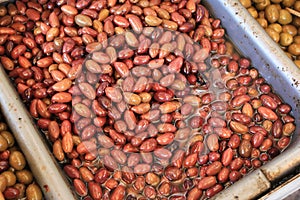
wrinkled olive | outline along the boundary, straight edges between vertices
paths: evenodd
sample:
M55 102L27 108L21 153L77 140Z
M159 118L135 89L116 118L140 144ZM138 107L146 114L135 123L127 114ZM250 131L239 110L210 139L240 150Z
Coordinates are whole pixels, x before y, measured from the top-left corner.
M7 186L7 181L6 177L2 174L0 174L0 192L3 192Z
M264 10L267 6L271 4L270 0L263 0L262 2L258 3L255 5L258 11L259 10Z
M259 24L264 28L267 28L268 24L267 20L263 18L258 18L256 19Z
M19 151L13 151L10 156L9 159L9 163L13 168L17 170L21 170L25 167L26 163L26 161L24 155Z
M7 181L7 185L8 187L13 186L16 182L16 177L14 173L10 171L6 171L2 173L3 177L4 175Z
M253 18L257 18L258 17L258 13L256 9L252 6L247 9L249 13L250 13Z
M294 44L291 44L288 48L288 52L296 56L299 56L300 54L300 44L292 43Z
M8 147L8 143L6 139L1 135L0 136L0 152L5 151Z
M12 134L13 133L11 133L7 131L2 131L1 134L7 141L9 147L10 147L14 146L15 142L15 140Z
M252 7L251 6L251 0L240 0L240 3L246 8Z
M265 10L265 16L267 20L271 23L272 23L276 22L279 18L279 10L277 8L274 4L270 4L272 5L268 5Z
M293 36L288 33L281 33L280 36L280 45L285 46L289 46L293 41Z
M293 36L296 36L297 34L297 28L294 26L289 24L287 25L282 26L282 31L286 33L288 33Z
M274 30L278 33L281 33L282 31L282 26L281 25L277 23L272 23L274 24L270 24L268 27L273 29Z
M292 22L292 15L285 9L281 9L279 12L279 17L278 22L283 25L284 25L288 24Z
M18 181L21 183L23 183L27 185L31 183L33 181L33 177L32 173L28 170L24 169L26 170L21 170L16 172L16 176Z
M268 34L274 41L278 43L280 38L279 33L274 30L275 29L269 28L267 28L265 29Z
M42 198L42 194L41 190L38 185L37 185L34 183L33 183L29 185L28 186L26 190L26 195L28 200L41 200Z

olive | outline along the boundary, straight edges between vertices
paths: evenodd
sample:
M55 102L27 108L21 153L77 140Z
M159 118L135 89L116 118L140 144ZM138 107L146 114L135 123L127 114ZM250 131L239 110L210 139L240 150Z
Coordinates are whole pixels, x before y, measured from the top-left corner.
M265 29L265 30L272 39L277 43L279 42L280 37L278 32L277 32L273 29L268 27L268 28Z
M300 11L300 1L296 1L293 6L293 7L296 11Z
M266 28L268 25L268 23L266 19L262 18L258 18L256 19L259 24L264 28Z
M296 0L282 0L282 4L286 7L292 7L294 5L295 1Z
M260 18L264 19L265 17L265 12L263 11L259 11L258 14L258 18Z
M300 36L298 35L293 38L294 41L293 42L297 44L300 44Z
M22 183L26 185L30 184L30 182L31 184L33 180L33 176L32 174L29 170L23 169L25 170L16 171L16 175L18 182Z
M285 46L289 46L293 41L293 36L288 33L284 33L284 32L280 34L280 45Z
M0 192L3 192L7 186L7 181L6 177L2 174L0 174Z
M24 184L20 183L16 183L13 187L19 190L20 194L19 193L18 199L21 199L25 197L25 193L26 187Z
M286 33L288 33L293 36L296 36L298 31L296 27L292 25L289 24L287 25L282 26L282 31Z
M252 7L251 6L251 0L240 0L240 3L246 8Z
M299 68L300 68L300 60L294 60L295 65Z
M0 152L5 151L8 147L8 143L6 139L1 135L0 136Z
M260 3L264 2L264 0L251 0L255 3Z
M4 175L7 181L7 186L9 187L15 185L16 181L16 177L14 173L11 171L5 171L2 173L3 177Z
M256 9L252 6L247 9L249 13L250 13L252 17L256 19L258 17L258 13Z
M278 22L283 25L284 25L288 24L292 22L292 16L289 11L288 11L285 9L281 9L279 12L279 17Z
M273 29L274 30L278 33L281 33L282 31L282 26L281 25L277 23L272 23L274 24L270 24L268 27Z
M41 200L42 198L42 194L41 190L37 184L33 183L29 185L28 186L26 190L26 192L27 200Z
M258 3L254 6L258 9L256 10L264 10L267 6L271 4L270 0L265 0L260 3Z
M13 151L10 156L9 159L9 163L13 168L17 170L21 170L25 167L26 163L25 157L24 157L23 153L22 153L19 151Z
M6 131L7 130L7 126L6 123L2 122L0 122L0 133L2 131Z
M271 0L272 3L280 4L279 3L283 1L281 0Z
M292 54L292 55L299 56L300 54L300 44L292 43L294 44L291 44L288 48L288 52Z
M265 16L269 23L273 23L277 21L279 18L279 10L277 8L273 3L272 5L268 5L265 10Z
M15 140L13 136L10 132L6 131L2 131L1 134L7 141L8 142L8 146L11 147L15 144Z

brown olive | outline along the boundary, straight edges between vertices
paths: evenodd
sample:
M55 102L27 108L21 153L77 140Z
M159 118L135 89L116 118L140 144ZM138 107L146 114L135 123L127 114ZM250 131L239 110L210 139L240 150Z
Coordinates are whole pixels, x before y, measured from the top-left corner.
M263 11L259 11L258 14L258 18L263 18L264 20L265 16L265 12Z
M0 192L3 192L7 186L7 181L6 177L2 174L0 174Z
M284 33L284 32L280 34L280 45L285 46L289 46L293 41L293 36L288 33Z
M8 143L6 139L1 135L0 136L0 152L5 151L8 147Z
M273 23L277 21L279 18L279 11L275 5L273 4L269 5L268 5L265 10L265 16L269 23Z
M293 38L293 42L297 44L300 44L300 35L298 35Z
M281 25L277 23L272 23L274 24L270 24L268 27L273 29L274 30L278 33L281 33L282 31L282 26Z
M27 200L41 200L42 198L42 194L41 190L37 184L33 183L29 185L28 186L26 190L26 192Z
M297 31L298 32L296 27L292 25L288 24L283 26L282 27L282 31L286 33L288 33L293 36L297 35Z
M20 194L19 193L18 199L21 199L25 197L25 193L26 187L24 184L20 183L16 183L13 187L19 190Z
M293 55L285 50L285 52L286 56L290 59L293 59Z
M264 0L263 2L259 3L258 3L254 6L258 9L256 10L264 10L267 6L271 4L270 0Z
M280 37L278 32L277 32L273 29L268 27L268 28L265 29L265 30L270 37L277 43L279 42Z
M240 0L240 3L246 8L252 7L251 6L251 0Z
M283 25L284 25L288 24L292 22L292 15L285 9L281 9L279 12L279 17L278 22Z
M297 56L300 55L300 44L292 43L294 44L291 44L288 48L288 52L292 54L293 55Z
M294 9L298 11L300 11L300 1L296 1L293 6Z
M300 60L294 60L295 65L300 69Z
M300 17L294 17L292 23L294 26L299 27L300 27Z
M32 174L29 170L23 169L25 170L16 171L16 175L18 182L23 183L26 185L28 185L28 184L32 183L33 179L33 175Z
M251 0L255 3L260 3L264 2L264 0Z
M6 131L2 131L0 134L7 140L9 148L10 147L11 147L15 144L15 140L13 136L10 132Z
M3 177L4 175L7 181L7 186L10 187L8 186L13 186L16 182L16 177L14 173L10 171L5 171L2 173Z
M17 170L21 170L25 167L26 163L25 157L24 157L23 153L22 153L19 151L13 151L10 156L9 159L9 163L13 168Z
M267 28L268 24L267 20L263 18L258 18L256 19L259 24L264 28Z
M2 122L0 122L0 132L8 130L7 129L7 127L6 123Z
M258 13L256 9L252 6L247 9L249 13L250 13L252 17L256 19L258 17Z
M275 4L282 2L282 0L271 0L272 3L277 3Z
M289 7L293 6L296 0L282 0L282 2L280 2L284 5L282 6Z

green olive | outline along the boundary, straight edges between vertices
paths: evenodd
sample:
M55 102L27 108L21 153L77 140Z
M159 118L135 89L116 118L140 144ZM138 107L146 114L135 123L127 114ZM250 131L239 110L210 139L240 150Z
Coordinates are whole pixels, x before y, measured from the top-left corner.
M296 0L283 0L282 2L283 6L288 7L292 7L294 5L295 1Z
M33 183L29 185L28 186L26 190L26 192L27 200L41 200L43 198L41 190L37 184Z
M296 1L293 6L294 9L298 11L300 11L300 1Z
M300 69L300 60L294 60L295 65Z
M2 174L0 174L0 192L3 192L7 186L7 181L6 177Z
M280 45L285 46L289 46L293 41L293 36L288 33L284 33L284 32L280 34Z
M7 185L8 187L13 186L16 182L16 177L14 173L10 171L5 171L2 173L3 177L4 175L7 181Z
M300 44L300 35L296 35L298 36L294 36L293 41L295 42L293 43Z
M2 131L0 134L7 140L9 148L10 147L11 147L15 144L15 140L12 134L13 133L11 133L7 131Z
M282 31L286 33L288 33L293 36L296 36L298 31L296 27L292 25L289 24L287 25L282 26Z
M292 16L289 11L288 11L285 9L281 9L279 13L280 13L279 16L278 22L283 25L284 25L288 24L292 22Z
M252 7L251 6L251 0L240 0L240 3L246 8Z
M252 6L247 9L249 13L250 13L252 17L256 19L258 17L258 13L256 9Z
M267 6L265 10L265 16L269 23L273 23L277 21L279 18L279 11L275 5L273 4L268 6Z
M0 152L5 151L8 147L8 143L6 139L1 135L0 136Z
M258 3L254 6L258 9L256 10L265 10L266 7L271 4L270 1L271 0L264 0L263 2L259 3Z
M300 44L292 43L294 44L291 44L288 48L288 52L292 54L292 55L299 56L300 54Z
M272 23L274 24L270 24L268 27L273 29L274 30L278 33L281 33L282 31L282 26L281 25L277 23Z
M25 157L24 157L23 153L22 153L19 151L13 151L9 157L9 163L13 168L17 170L21 170L25 167L26 163Z
M267 20L262 18L258 18L256 19L259 24L264 28L267 28L268 24Z
M30 184L30 182L31 184L33 180L33 176L32 174L29 170L23 169L25 170L16 171L16 175L18 182L22 183L26 185Z
M268 27L268 28L265 29L265 30L270 37L277 43L279 42L280 37L278 32L277 32L273 29Z

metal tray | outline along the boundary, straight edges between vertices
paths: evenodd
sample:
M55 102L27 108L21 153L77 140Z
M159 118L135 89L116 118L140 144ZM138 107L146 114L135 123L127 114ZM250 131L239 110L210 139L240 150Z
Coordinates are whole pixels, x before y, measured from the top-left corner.
M252 199L257 197L269 190L273 185L300 165L300 143L299 139L300 121L300 81L300 70L286 56L276 43L272 41L258 23L254 20L237 0L202 0L214 16L221 19L223 27L225 27L227 34L240 52L248 57L252 60L252 65L258 69L261 74L274 88L277 93L288 103L292 106L297 126L296 133L293 137L291 144L284 152L265 165L249 174L227 189L219 193L214 199ZM5 73L2 67L0 67L0 103L4 115L28 161L37 181L41 186L46 199L75 199L74 194L62 173L40 133L36 128L14 87L10 82Z

